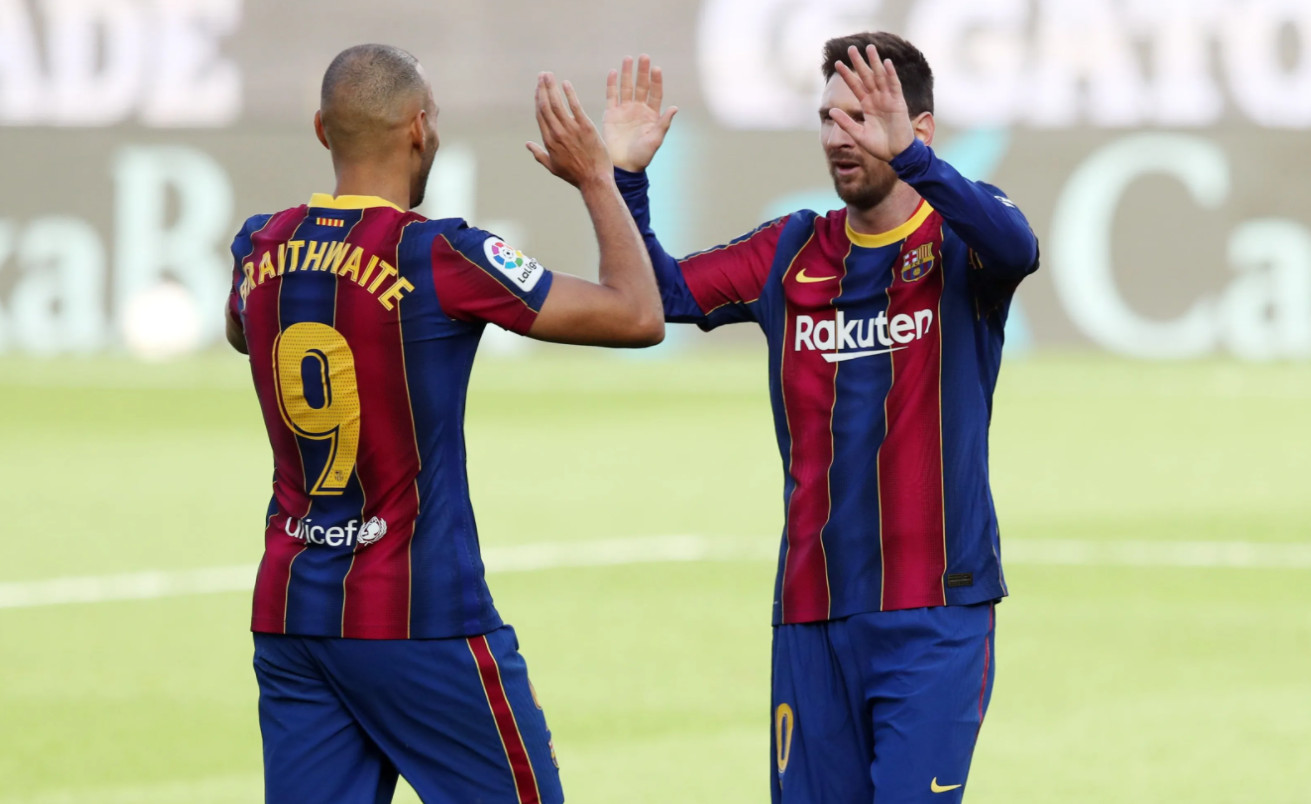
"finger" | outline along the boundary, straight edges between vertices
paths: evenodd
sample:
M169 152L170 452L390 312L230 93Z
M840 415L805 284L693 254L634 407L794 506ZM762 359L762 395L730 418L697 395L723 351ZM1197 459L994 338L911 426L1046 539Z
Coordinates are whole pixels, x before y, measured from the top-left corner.
M545 134L548 126L547 113L547 99L545 94L544 81L544 75L539 73L534 95L534 108L535 114L540 130Z
M667 133L672 123L674 117L678 110L677 106L670 106L660 118L660 124L663 132Z
M899 98L903 98L904 96L902 85L899 78L899 75L891 59L885 59L883 63L886 71L887 77L888 89Z
M854 72L845 63L838 61L835 65L836 72L842 77L844 82L856 97L858 101L863 101L864 98L870 94L870 90Z
M620 85L619 102L622 103L632 99L633 95L633 60L631 56L626 56L623 60L620 72Z
M567 110L559 82L553 74L548 72L545 79L545 87L548 103L548 108L557 128L562 130L567 124L571 116Z
M875 45L871 44L866 47L866 61L870 69L870 73L873 77L876 83L876 89L880 92L884 92L888 90L888 80L886 75L884 62L879 53Z
M634 100L640 103L646 103L648 99L648 95L650 84L650 72L651 68L649 55L643 54L639 57L637 65Z
M618 71L612 70L607 74L606 91L606 98L607 108L613 108L617 106L619 101L618 92Z
M650 89L647 101L649 107L659 113L663 98L663 77L662 70L658 67L653 67L651 73Z
M553 172L551 161L549 154L543 147L534 142L527 142L526 146L537 162Z
M580 121L590 121L581 103L571 82L566 80L563 84L563 91L571 113L576 120Z
M547 80L547 73L540 73L536 93L536 105L538 121L544 136L550 128L558 124L551 106L551 100Z
M830 118L844 131L854 140L858 142L862 132L862 126L859 124L844 111L840 109L834 108L829 111Z
M861 52L856 46L852 45L848 50L848 54L851 64L850 69L867 91L876 91L877 85L873 73Z

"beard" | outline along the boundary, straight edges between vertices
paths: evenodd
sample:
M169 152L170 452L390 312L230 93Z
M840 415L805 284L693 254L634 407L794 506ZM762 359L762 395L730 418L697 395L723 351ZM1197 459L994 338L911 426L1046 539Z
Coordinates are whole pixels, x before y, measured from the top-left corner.
M894 170L886 163L877 160L861 159L861 169L848 177L840 177L837 172L837 168L830 160L829 169L836 193L843 202L858 209L871 209L877 206L887 198L896 185L898 178Z

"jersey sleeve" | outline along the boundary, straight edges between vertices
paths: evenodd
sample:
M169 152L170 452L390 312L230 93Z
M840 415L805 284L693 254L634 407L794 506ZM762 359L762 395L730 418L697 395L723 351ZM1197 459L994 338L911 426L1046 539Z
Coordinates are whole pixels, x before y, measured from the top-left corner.
M667 322L694 323L707 331L723 324L756 320L755 305L769 275L786 218L770 221L751 232L724 245L677 259L667 253L652 230L648 194L649 182L645 173L633 173L616 168L616 180L649 252L661 294Z
M938 159L930 147L917 140L908 148L891 161L891 165L901 179L909 184L937 211L973 252L971 262L974 266L972 281L978 287L1012 292L1024 277L1037 270L1039 261L1039 243L1027 220L1016 204L995 186L968 180L945 161Z
M549 292L553 274L534 259L525 255L494 234L469 226L461 221L457 227L440 232L432 241L431 258L434 287L442 311L452 319L467 322L489 322L520 334L526 334L533 324Z
M264 227L272 216L264 213L247 219L231 244L234 268L226 308L228 317L234 322L241 326L241 314L244 307L244 299L243 286L248 293L250 287L245 287L248 281L254 280L245 273L243 266L253 252L253 235Z

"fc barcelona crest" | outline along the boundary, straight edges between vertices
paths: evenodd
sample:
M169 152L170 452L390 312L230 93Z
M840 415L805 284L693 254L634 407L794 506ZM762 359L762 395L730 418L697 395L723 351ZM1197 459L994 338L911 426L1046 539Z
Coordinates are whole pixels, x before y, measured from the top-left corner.
M901 278L903 282L913 282L919 280L932 270L935 259L931 243L924 243L914 250L905 254L901 271Z

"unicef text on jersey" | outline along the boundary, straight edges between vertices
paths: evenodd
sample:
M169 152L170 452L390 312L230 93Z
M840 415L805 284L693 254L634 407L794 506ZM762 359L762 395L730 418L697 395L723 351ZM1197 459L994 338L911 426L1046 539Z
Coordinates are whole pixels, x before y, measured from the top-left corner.
M378 541L387 534L387 522L379 517L373 516L366 522L357 519L349 521L343 526L333 526L327 527L315 524L312 519L297 519L293 517L287 517L284 526L284 531L289 537L310 545L333 547L365 547Z

